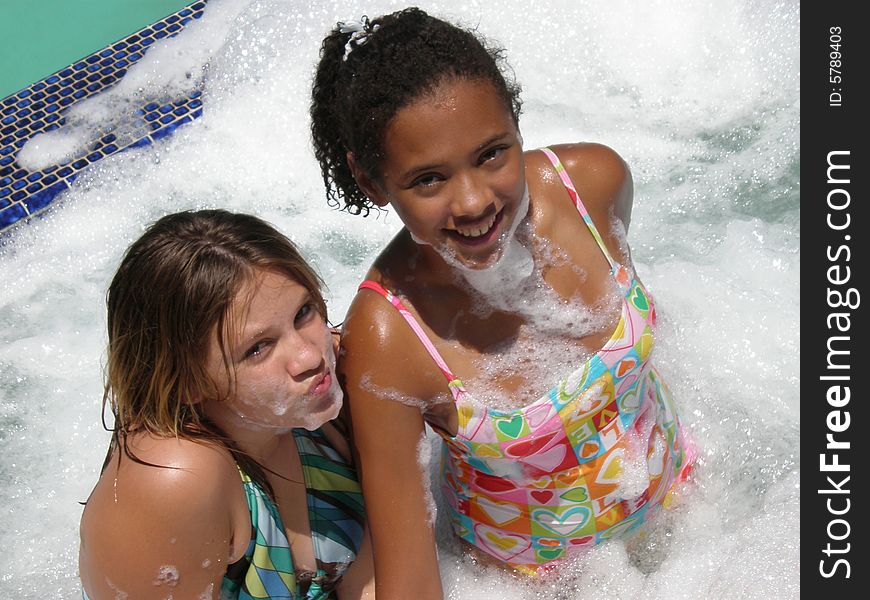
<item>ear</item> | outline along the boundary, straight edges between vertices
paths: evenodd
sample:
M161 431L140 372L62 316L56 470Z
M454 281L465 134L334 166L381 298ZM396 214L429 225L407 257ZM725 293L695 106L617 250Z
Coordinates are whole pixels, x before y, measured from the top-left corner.
M346 155L346 159L353 176L359 187L368 198L377 206L382 207L390 204L386 194L378 183L361 169L355 160L353 153L348 151Z

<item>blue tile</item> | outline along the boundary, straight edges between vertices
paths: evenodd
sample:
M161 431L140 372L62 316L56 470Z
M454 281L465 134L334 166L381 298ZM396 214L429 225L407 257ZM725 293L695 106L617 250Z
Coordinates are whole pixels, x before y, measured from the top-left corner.
M60 89L60 85L51 85L46 88L46 93L50 94L54 94Z
M19 203L8 207L0 211L0 229L5 228L22 219L28 216L24 208Z
M99 72L94 72L86 78L86 81L93 83L99 80L101 76Z
M85 59L85 62L89 64L90 65L99 61L100 57L97 55L91 55Z
M181 29L181 25L177 24L173 24L168 27L168 31L173 33Z
M166 114L159 119L160 122L164 124L168 124L175 120L175 119L174 115L170 114Z
M59 91L59 95L65 97L72 93L73 90L69 87L65 87Z
M76 161L72 164L73 168L78 169L76 170L81 169L87 166L88 162L83 159L81 159Z
M43 118L46 113L42 110L38 110L40 111L35 112L31 115L31 119L35 121Z
M52 75L46 79L46 83L51 84L57 83L59 81L60 77L57 75Z
M42 178L42 176L43 176L41 172L35 172L37 173L32 173L25 178L29 182L34 182Z
M17 108L25 108L29 106L30 106L31 102L30 100L24 99L16 103Z
M86 157L89 162L93 163L103 158L103 154L100 152L93 152Z
M149 111L153 111L159 108L159 104L155 102L151 102L146 105L145 104L144 110Z
M16 111L16 107L12 106L4 109L3 108L2 114L4 115L8 115L13 113Z
M118 70L120 70L124 68L129 64L127 60L119 60L115 65Z
M10 96L5 99L2 100L2 105L7 106L14 104L16 102L17 98L16 96Z
M178 14L174 14L169 16L164 20L168 23L173 23L177 22L180 18Z
M7 146L7 140L5 139L0 142L4 147L0 148L0 155L4 155L11 154L15 149L11 146ZM11 144L11 137L8 139Z
M146 136L135 142L127 147L130 148L135 148L147 146L152 143L152 139Z
M11 194L11 189L8 187L0 187L0 198L4 198L9 195ZM8 200L4 200L7 204L7 206L9 202Z
M26 181L20 180L18 181L14 181L10 187L14 190L19 190L24 187L27 183Z
M87 95L87 94L86 90L81 90L81 89L76 92L73 95L75 99L80 99Z
M133 44L137 42L141 39L141 37L138 33L128 37L127 40L129 43Z
M27 193L23 191L17 191L10 196L10 200L14 202L18 202L17 201L22 199L27 196Z
M5 156L2 158L0 158L0 166L5 166L10 164L14 161L14 157L9 156Z
M122 50L120 50L113 54L113 58L117 61L126 57L127 56L127 52Z
M64 78L69 76L73 74L73 70L69 68L67 68L59 73L60 76Z
M99 70L101 65L96 63L89 65L86 70L86 71L90 73L94 73Z
M15 116L19 118L23 118L31 113L31 110L28 108L23 108L17 111Z
M6 177L4 176L0 181L0 187L5 187L10 185L12 181L12 177Z
M97 91L98 90L102 87L102 85L98 83L91 83L93 84L87 86L87 90L92 93Z
M73 169L69 166L65 166L58 171L57 175L62 178L66 178L73 173Z
M3 199L1 200L0 201L0 210L4 209L12 203L9 200ZM3 196L2 191L0 191L0 198L4 197Z
M189 108L185 107L179 107L174 110L173 109L173 114L177 116L181 116L187 113Z
M25 98L30 96L32 92L28 89L25 89L20 92L19 92L18 96L21 98Z
M179 11L179 15L184 16L184 17L188 16L193 12L188 8L186 8Z
M31 86L34 91L39 91L43 90L46 86L46 82L37 82Z
M112 143L105 145L105 147L101 150L107 155L108 155L117 151L118 150L118 146Z
M58 169L58 165L54 165L43 170L43 173L48 174L53 172L57 170Z
M113 75L109 75L107 76L102 78L99 82L101 86L106 87L107 87L119 79L115 76Z
M111 133L99 139L101 140L99 141L105 144L108 144L115 141L117 138L115 134Z
M44 185L49 186L58 181L58 176L56 175L48 175L42 181Z
M26 191L31 195L43 188L43 187L42 183L39 182L32 184L29 186L27 186Z
M163 105L158 109L161 114L165 114L170 112L173 108L171 104L165 104L167 105Z
M78 71L83 69L87 66L85 62L84 61L80 61L72 66L73 71Z
M46 97L46 93L41 91L38 91L32 95L32 99L35 103L39 103L37 101L44 99Z
M138 43L134 43L130 45L129 50L130 53L135 53L141 50L143 48Z
M61 118L59 114L53 114L49 116L44 120L48 123L52 123L57 120Z
M157 30L161 30L165 28L166 27L166 23L162 22L157 22L152 25L151 28L156 31Z
M142 56L143 55L138 52L133 52L129 57L130 62L134 62L139 60Z
M5 118L0 121L3 125L7 125L15 121L17 117L13 116L10 116Z
M142 41L142 45L144 46L148 46L154 43L155 40L151 38L144 38Z
M105 49L99 53L99 56L104 57L108 57L112 55L112 50L109 48Z
M166 37L168 35L166 31L159 31L155 33L155 38L158 39L162 39Z
M33 195L24 202L31 213L34 213L46 207L61 192L68 188L68 186L65 182L61 181Z

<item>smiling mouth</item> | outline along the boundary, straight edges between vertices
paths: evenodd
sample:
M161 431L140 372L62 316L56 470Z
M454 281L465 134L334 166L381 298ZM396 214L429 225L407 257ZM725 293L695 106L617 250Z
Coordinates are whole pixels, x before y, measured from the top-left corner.
M504 208L483 223L471 227L448 230L453 238L466 245L480 245L485 244L495 237L496 232L504 214Z

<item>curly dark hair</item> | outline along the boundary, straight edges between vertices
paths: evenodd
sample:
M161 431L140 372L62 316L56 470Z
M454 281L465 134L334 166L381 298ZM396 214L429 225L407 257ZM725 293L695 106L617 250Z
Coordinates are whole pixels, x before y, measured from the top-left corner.
M345 58L345 47L352 35L337 25L323 41L313 86L310 110L312 135L316 158L320 164L329 205L353 213L367 215L373 205L357 185L346 159L346 152L351 151L360 169L377 181L383 156L384 131L398 111L450 79L481 80L491 82L517 123L521 109L520 86L508 75L503 49L491 46L476 33L436 18L414 6L373 20L363 18L368 34L363 43L350 42L352 50Z

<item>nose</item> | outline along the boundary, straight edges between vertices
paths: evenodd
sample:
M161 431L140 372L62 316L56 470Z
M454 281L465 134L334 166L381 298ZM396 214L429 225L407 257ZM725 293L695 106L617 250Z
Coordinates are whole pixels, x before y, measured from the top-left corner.
M314 373L321 371L323 367L324 359L320 346L313 340L309 339L303 335L297 335L290 339L290 345L286 366L287 372L295 379L304 379Z
M479 220L488 218L496 212L495 195L491 187L485 177L478 173L468 173L458 177L451 209L455 225L460 226L472 224Z

